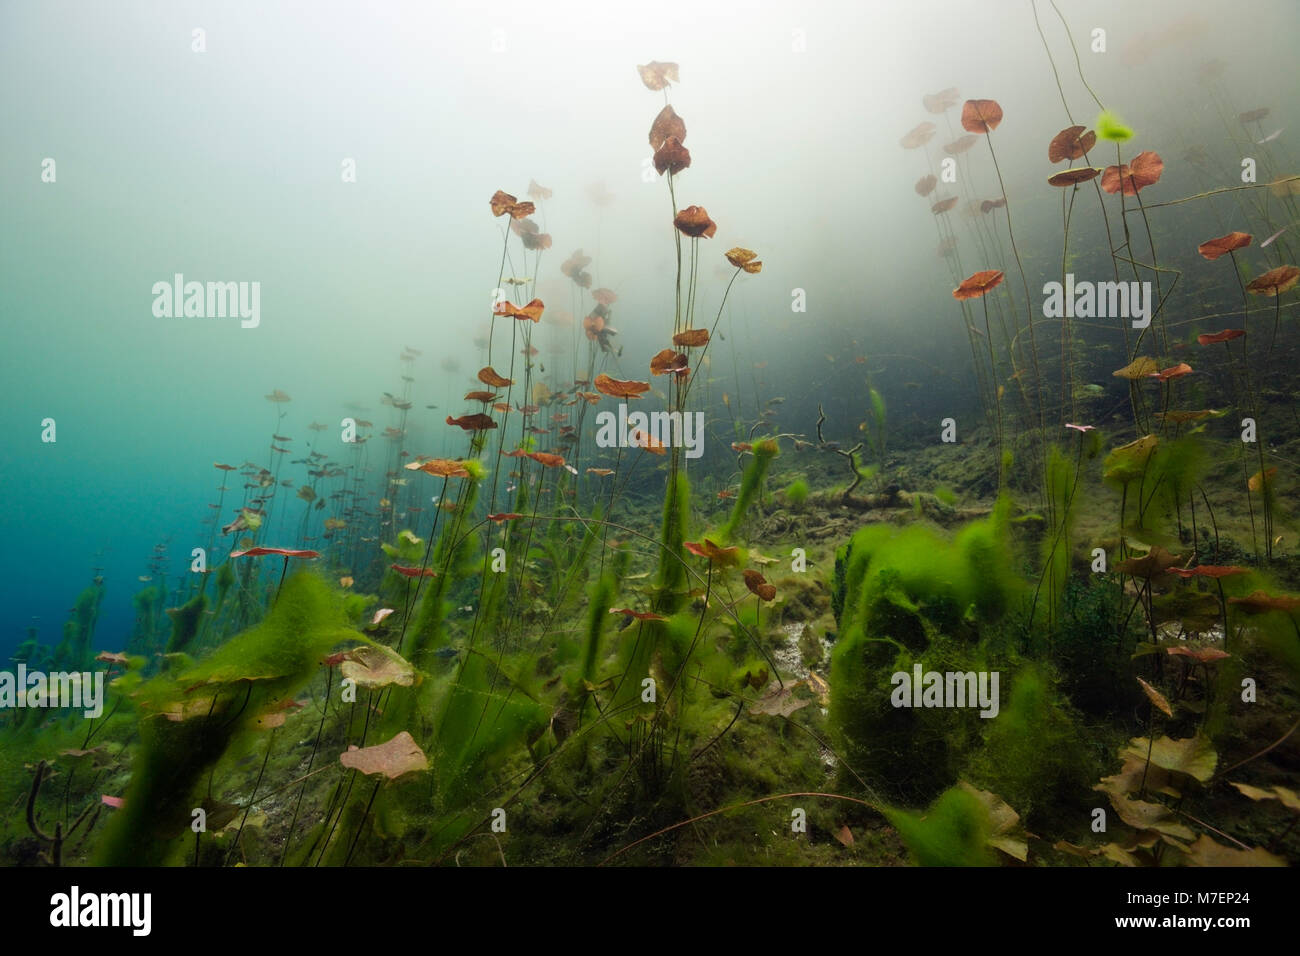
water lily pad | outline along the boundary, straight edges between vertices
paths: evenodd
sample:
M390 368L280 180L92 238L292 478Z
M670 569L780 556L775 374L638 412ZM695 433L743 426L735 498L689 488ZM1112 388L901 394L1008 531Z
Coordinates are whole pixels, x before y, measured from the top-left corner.
M1300 813L1300 796L1293 790L1280 786L1276 786L1269 788L1261 788L1238 782L1231 782L1232 786L1250 799L1256 801L1277 799L1288 809L1294 812Z
M1133 738L1128 747L1120 752L1123 757L1133 756L1145 760L1149 754L1151 763L1168 771L1192 777L1203 784L1212 777L1218 758L1209 740L1201 735L1180 740L1174 740L1166 736L1156 739L1153 744L1145 737Z
M1154 434L1150 434L1114 449L1109 453L1103 463L1103 479L1123 484L1141 478L1145 471L1148 460L1158 444L1158 439Z
M789 717L795 712L814 702L812 696L797 695L795 690L804 685L803 680L783 687L774 682L763 696L749 708L749 713L757 715L762 714L785 717Z
M408 687L415 683L418 675L412 665L390 648L380 645L363 645L348 652L341 664L341 673L344 678L351 678L359 688L377 688L392 685Z
M1126 798L1110 793L1110 801L1117 814L1125 824L1139 830L1149 830L1187 841L1193 840L1196 836L1188 827L1176 821L1173 811L1163 804ZM1094 788L1106 792L1101 785Z
M392 781L406 774L428 770L429 764L427 756L407 731L401 731L387 742L363 748L352 746L338 758L344 767L369 775L381 774Z
M1184 850L1189 864L1193 866L1214 867L1230 867L1257 866L1280 867L1288 866L1286 861L1260 848L1240 849L1221 844L1206 835L1202 835L1189 847Z

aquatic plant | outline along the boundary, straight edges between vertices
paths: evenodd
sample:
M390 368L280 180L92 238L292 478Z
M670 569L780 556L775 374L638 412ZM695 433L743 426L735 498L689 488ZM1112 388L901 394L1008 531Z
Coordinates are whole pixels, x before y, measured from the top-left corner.
M784 497L787 503L795 510L801 510L807 502L810 491L808 484L803 478L793 480L784 490Z
M140 748L133 759L131 782L95 853L100 865L157 865L167 861L177 850L177 834L187 829L195 786L204 771L217 761L240 735L256 730L258 718L297 690L311 677L324 653L344 639L362 637L346 625L334 592L320 579L302 571L285 582L275 607L261 623L228 641L205 661L176 674L157 677L140 687L133 697L140 712Z

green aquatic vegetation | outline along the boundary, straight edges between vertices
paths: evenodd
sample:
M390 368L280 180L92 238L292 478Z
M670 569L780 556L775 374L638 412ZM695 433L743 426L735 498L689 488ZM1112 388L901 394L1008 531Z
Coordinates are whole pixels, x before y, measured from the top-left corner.
M1086 714L1096 717L1114 717L1130 712L1139 696L1131 650L1143 635L1135 620L1127 614L1131 603L1116 584L1115 575L1091 574L1085 578L1071 578L1064 589L1060 614L1051 649L1052 658L1060 675L1060 685L1071 701Z
M801 510L807 502L810 493L808 483L801 478L791 482L784 491L785 500L794 510Z
M450 606L449 597L454 584L486 569L478 558L477 543L470 534L461 532L465 518L474 508L483 476L481 469L468 479L463 479L453 519L435 544L432 536L427 544L425 555L420 567L434 569L435 577L417 579L417 593L422 587L423 595L412 623L403 625L403 646L409 635L411 651L408 656L417 667L425 670L430 663L429 656L445 644L445 619ZM399 653L407 653L399 646Z
M468 655L442 703L437 719L437 729L430 755L435 777L435 803L444 812L460 809L475 796L485 774L503 761L512 747L522 747L524 742L544 730L549 715L546 708L520 680L504 675L486 655L475 652Z
M925 813L887 808L882 812L898 832L919 866L992 866L996 861L987 844L992 831L987 811L978 798L965 789L954 786L939 796Z
M657 593L654 602L654 610L662 614L673 614L686 602L687 586L687 570L682 558L682 544L688 532L690 500L690 486L685 474L680 472L670 475L664 503L660 540L660 550L656 580Z
M365 638L348 626L336 593L324 581L307 571L300 571L285 582L274 608L261 623L229 640L202 663L151 680L138 689L133 700L139 711L140 744L131 761L131 781L123 798L124 806L114 812L95 852L99 865L159 865L169 861L188 842L179 838L187 829L199 779L245 733L255 733L258 719L278 702L287 699L311 678L324 654L342 640Z
M216 572L216 584L217 588L214 612L220 614L231 588L235 582L235 570L232 562L228 560L220 565Z
M1121 143L1133 138L1134 130L1123 123L1117 114L1109 110L1103 110L1097 118L1094 124L1098 138L1110 142Z
M201 591L180 607L166 609L171 622L171 633L167 646L167 653L183 653L190 649L192 643L197 635L208 605L206 595Z
M151 586L142 589L132 596L132 605L135 611L135 620L130 637L126 647L133 652L152 652L155 648L156 635L155 626L161 595L157 589Z
M885 451L886 447L886 407L883 397L878 390L873 387L869 389L871 407L866 423L869 439L875 454L876 460L875 466L878 474L883 475L886 467Z
M83 590L78 596L71 611L71 616L64 625L62 640L53 652L53 663L56 669L67 670L83 670L91 662L94 633L104 595L104 585L97 579L95 583Z
M573 688L574 692L581 690L581 682L591 682L595 679L596 668L600 655L601 636L603 628L609 622L611 615L607 612L613 605L617 592L618 573L612 569L600 577L592 586L590 590L585 625L585 634L581 654L581 662L578 673L579 683Z
M931 794L954 780L963 753L975 744L981 719L975 711L963 708L920 709L890 706L893 674L910 674L917 663L926 671L956 672L989 671L990 641L982 631L1003 618L1026 594L1025 584L1012 572L1006 502L990 518L967 525L952 539L918 523L899 528L880 525L863 527L837 552L831 599L839 630L832 654L830 723L849 766L870 779L888 779L902 792Z
M730 517L720 530L720 538L725 542L732 540L760 492L761 487L772 462L779 454L779 444L775 438L765 438L753 443L753 458L743 475L740 489L736 497Z
M1071 535L1073 520L1072 506L1078 479L1078 460L1072 465L1056 445L1051 445L1048 455L1046 494L1055 525L1044 536L1041 547L1042 572L1035 597L1045 596L1046 629L1050 632L1057 626L1061 597L1070 575L1073 546ZM1084 437L1080 435L1079 443L1081 454Z
M987 722L983 748L972 759L973 780L998 794L1032 824L1049 824L1048 817L1072 807L1084 812L1091 801L1089 784L1103 769L1102 755L1087 743L1097 732L1083 727L1079 717L1042 667L1027 663L1011 678L1009 700L1003 706L998 718Z

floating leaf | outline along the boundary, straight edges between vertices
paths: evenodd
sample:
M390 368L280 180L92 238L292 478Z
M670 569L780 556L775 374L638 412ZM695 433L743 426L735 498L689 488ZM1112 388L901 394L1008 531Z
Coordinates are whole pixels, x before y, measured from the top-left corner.
M512 317L522 321L530 320L535 323L539 323L544 310L544 303L539 299L535 298L523 307L517 307L508 301L503 301L497 304L493 310L495 314L505 317Z
M958 203L958 197L953 196L939 201L933 204L931 208L933 213L937 215L951 210Z
M649 90L658 91L674 83L680 82L678 76L679 64L672 62L666 62L652 61L644 65L638 65L637 69L643 83Z
M434 458L410 463L404 466L408 470L418 470L437 477L453 477L468 478L472 476L461 460L439 459Z
M1212 261L1237 249L1250 245L1253 237L1248 233L1233 231L1223 236L1212 239L1202 243L1198 247L1198 253L1206 259Z
M1163 422L1171 422L1177 424L1184 424L1208 418L1222 415L1223 413L1213 409L1205 409L1203 410L1178 410L1154 413Z
M1232 786L1250 799L1256 801L1277 799L1289 810L1300 813L1300 796L1293 790L1280 786L1276 786L1269 788L1261 788L1238 782L1230 782Z
M1197 341L1201 346L1226 342L1247 335L1246 330L1242 329L1226 329L1216 333L1204 333L1197 336Z
M982 270L974 273L962 281L957 289L953 290L952 294L955 299L960 300L974 299L982 296L1002 282L1005 274L1000 270Z
M670 348L665 348L652 357L649 366L652 375L657 376L669 374L676 374L680 377L689 371L689 361L687 356Z
M1162 382L1189 374L1193 372L1192 367L1186 363L1179 363L1178 365L1156 372L1150 373L1147 377L1156 379Z
M1152 743L1148 738L1133 738L1126 749L1121 750L1121 757L1132 757L1143 760L1149 759L1150 763L1170 772L1186 775L1202 783L1208 782L1212 777L1218 758L1209 739L1201 735L1178 740L1163 735Z
M1173 711L1166 697L1159 691L1141 677L1137 677L1137 679L1147 697L1155 708L1159 710L1168 716L1173 718Z
M996 101L987 99L972 99L966 101L962 108L961 123L966 132L981 134L988 133L996 129L1003 119L1003 110Z
M683 542L683 546L691 553L722 565L735 565L738 561L738 548L734 546L723 548L707 538L703 538L700 542Z
M639 397L650 389L649 383L635 381L614 379L606 374L602 373L597 375L593 383L594 387L600 392L612 397L627 398L635 398Z
M477 413L454 418L447 415L446 424L458 426L467 431L474 431L498 428L497 423L488 415L481 413Z
M927 112L934 114L942 114L960 102L960 94L956 88L948 88L935 94L928 94L923 96L922 103Z
M914 187L915 190L918 195L924 197L929 195L937 185L938 181L937 177L931 173L918 180Z
M1165 572L1181 560L1181 556L1173 554L1158 546L1154 546L1144 555L1140 557L1132 557L1116 563L1115 570L1121 573L1148 580Z
M767 582L765 578L760 572L750 569L744 569L743 576L747 589L764 601L773 601L777 595L775 586Z
M406 577L436 577L438 573L431 568L424 568L394 564L389 567L397 573Z
M1123 368L1112 372L1112 376L1130 380L1137 380L1158 372L1158 364L1155 359L1147 356L1139 356Z
M1054 163L1081 158L1095 146L1097 134L1091 131L1085 132L1086 127L1079 125L1066 128L1059 133L1049 142L1048 153L1049 162Z
M1282 611L1288 613L1300 609L1300 598L1270 595L1261 590L1257 590L1245 597L1229 597L1227 603L1240 606L1247 613L1266 613L1274 611Z
M429 764L426 755L407 731L401 731L387 742L363 748L352 746L338 758L344 767L369 775L380 774L392 781L408 773L428 770Z
M1167 647L1166 650L1169 656L1182 656L1189 657L1203 664L1227 658L1231 656L1228 652L1215 648L1193 648L1177 645Z
M637 620L646 621L665 621L669 619L662 615L651 612L640 612L627 608L610 608L608 613L629 616Z
M1202 835L1189 847L1183 851L1190 865L1205 867L1284 867L1288 865L1285 860L1258 847L1246 850L1230 847L1219 843L1206 835Z
M669 137L656 151L653 156L653 164L657 172L661 175L665 174L676 175L691 166L690 152L677 137Z
M793 713L813 703L813 697L796 695L796 690L804 684L800 681L782 686L774 682L769 686L767 691L749 708L749 713L756 715L769 715L789 718ZM763 670L764 681L767 673Z
M1093 788L1108 793L1111 804L1122 821L1127 825L1139 830L1150 830L1186 841L1194 840L1195 834L1186 826L1177 822L1173 811L1168 807L1160 803L1137 800L1113 793L1109 793L1106 787L1099 785Z
M519 202L514 196L499 190L490 198L490 207L494 217L498 217L509 214L512 219L521 219L533 214L535 210L535 205L529 201Z
M665 105L653 122L649 132L649 144L653 150L657 151L661 149L669 139L676 139L679 145L685 140L687 133L685 124L681 117L677 114L671 105Z
M967 151L975 145L978 141L978 137L973 134L967 134L947 144L943 147L944 151L952 155L959 155Z
M732 265L738 268L742 267L747 263L755 259L757 254L751 250L741 247L733 247L724 254L725 256Z
M342 677L353 679L358 687L375 688L393 685L404 687L412 686L416 682L417 676L414 667L395 651L383 645L364 645L349 651L341 665Z
M1264 273L1246 285L1247 292L1267 296L1277 296L1295 286L1300 277L1300 268L1293 265L1283 265Z
M639 429L633 429L629 436L629 444L633 447L640 448L650 453L658 455L666 455L666 449L663 443L652 437Z
M1092 167L1076 167L1051 176L1047 181L1049 185L1056 187L1063 187L1076 185L1092 180L1101 174L1102 170Z
M497 373L490 365L479 370L477 377L481 382L494 388L503 388L514 384L513 381Z
M932 123L927 121L919 124L902 137L899 142L904 149L915 149L925 145L935 134L937 127Z
M716 232L717 226L715 222L710 219L704 207L692 205L680 211L673 220L674 226L685 235L695 238L711 238Z
M311 559L319 557L319 552L311 550L296 550L273 547L253 547L243 550L230 552L229 558L235 558L245 556L261 556L270 555Z
M1249 569L1243 567L1235 566L1199 565L1193 568L1170 568L1171 572L1185 578L1189 578L1199 576L1217 579L1229 576L1249 573Z
M1108 166L1102 174L1101 187L1105 192L1113 194L1122 190L1125 196L1136 196L1140 190L1155 183L1160 179L1163 169L1163 161L1159 155L1153 151L1144 151L1136 156L1131 163L1120 166Z
M1248 487L1250 491L1258 493L1271 487L1277 471L1277 467L1275 466L1263 471L1257 472L1248 479Z
M563 456L557 454L542 452L530 452L525 456L538 462L546 467L560 467L565 464L565 460Z
M1149 457L1158 445L1158 439L1153 433L1112 450L1103 462L1103 477L1107 480L1123 483L1140 478L1144 474Z

